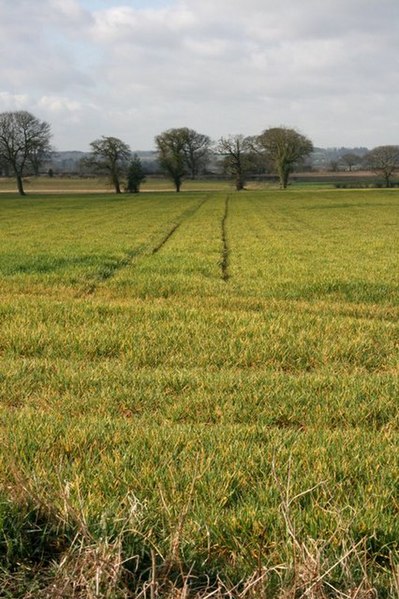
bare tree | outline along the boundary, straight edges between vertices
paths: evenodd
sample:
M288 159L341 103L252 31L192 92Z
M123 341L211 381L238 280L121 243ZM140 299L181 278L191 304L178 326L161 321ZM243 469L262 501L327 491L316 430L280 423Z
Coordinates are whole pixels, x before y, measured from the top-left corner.
M26 173L27 169L50 151L50 143L51 133L50 126L46 121L41 121L29 112L25 111L19 111L15 112L5 112L0 114L0 155L2 160L14 174L17 182L18 191L20 195L25 195L23 184L23 177Z
M266 157L272 160L280 180L280 187L284 189L287 187L289 176L296 165L313 151L313 144L308 138L293 129L282 127L266 129L257 139L257 143L261 150L265 153Z
M391 187L391 180L396 170L399 170L399 146L393 145L377 146L366 155L365 160L366 165L377 174L381 174L384 178L386 188Z
M102 137L90 143L91 149L91 156L84 161L86 166L94 167L98 172L106 172L117 194L121 193L120 182L121 177L125 174L127 167L127 162L131 156L131 151L128 145L118 138L102 136Z
M10 175L10 166L9 164L1 154L0 155L0 176L9 177Z
M347 167L350 172L351 172L354 166L361 162L361 158L357 154L350 152L343 154L340 159Z
M185 132L185 145L184 150L187 169L189 171L191 179L195 179L201 171L206 165L209 160L210 152L211 140L209 136L199 133L192 129L184 128L181 130Z
M158 152L158 159L161 167L174 182L176 192L180 192L182 181L187 171L186 152L186 140L187 142L186 128L178 128L174 129L170 129L156 136L155 141Z
M224 168L235 181L235 186L237 191L244 189L247 174L251 164L252 139L239 134L221 138L218 143L216 149L217 152L224 157Z

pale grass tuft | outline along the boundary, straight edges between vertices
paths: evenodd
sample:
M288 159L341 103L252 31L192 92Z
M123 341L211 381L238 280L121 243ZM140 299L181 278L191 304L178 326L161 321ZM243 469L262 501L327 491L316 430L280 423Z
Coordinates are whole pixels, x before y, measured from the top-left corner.
M283 483L273 460L273 477L281 499L280 507L287 534L286 544L291 553L287 563L276 566L263 565L261 558L258 569L248 578L235 585L219 578L211 584L199 583L196 577L183 561L180 549L186 519L195 494L196 484L209 465L201 459L197 463L196 473L187 490L186 502L171 537L169 555L163 556L151 540L151 534L146 535L138 529L145 507L131 493L127 496L116 519L119 525L118 533L111 538L105 534L98 539L93 536L88 525L82 501L78 507L72 504L70 483L64 484L58 498L40 495L34 479L26 480L20 472L14 471L14 499L34 507L57 521L60 532L73 529L75 534L68 547L49 563L32 565L24 564L13 574L0 572L1 597L27 599L289 599L378 599L378 594L369 576L365 537L356 543L351 538L347 527L342 553L332 564L325 554L331 540L302 539L296 527L292 507L299 498L311 493L324 482L291 497L291 459ZM133 532L140 536L151 557L151 566L145 569L138 556L125 556L123 550L125 535ZM399 566L391 561L391 596L399 599ZM329 577L334 571L339 571L342 583L338 590ZM352 574L354 563L362 574L362 579L355 582ZM171 574L181 571L177 578ZM343 528L344 524L340 522L338 527Z

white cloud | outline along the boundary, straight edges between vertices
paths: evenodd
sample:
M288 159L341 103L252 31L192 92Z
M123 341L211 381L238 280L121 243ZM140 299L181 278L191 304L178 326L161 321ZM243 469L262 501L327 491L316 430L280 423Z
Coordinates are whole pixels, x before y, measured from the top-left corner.
M42 109L56 114L59 113L63 114L68 113L72 115L82 112L83 107L82 103L65 97L55 96L42 96L38 102L38 107Z
M81 21L88 17L88 14L86 10L84 10L77 0L49 0L49 10L51 11L51 15L55 15L57 20L63 19L61 20L65 23L65 19L71 24L80 25Z
M29 96L22 94L12 94L8 92L0 91L0 110L4 111L8 111L25 110L29 107Z
M89 10L90 3L82 0L44 0L36 3L26 0L0 1L0 52L7 57L0 66L0 79L5 96L0 94L0 106L28 102L53 124L58 147L85 148L92 139L103 134L118 135L134 147L149 148L156 133L171 126L189 125L214 137L231 132L255 133L270 125L285 123L299 127L319 145L373 145L399 142L399 125L395 125L399 84L399 5L396 0L287 0L279 3L274 0L172 0L161 5L147 0L144 8L135 8L126 0L111 0L107 8Z

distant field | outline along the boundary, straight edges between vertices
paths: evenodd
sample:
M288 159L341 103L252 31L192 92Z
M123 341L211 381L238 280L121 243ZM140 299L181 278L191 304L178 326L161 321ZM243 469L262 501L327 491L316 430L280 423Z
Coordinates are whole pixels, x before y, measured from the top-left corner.
M0 196L0 389L1 447L0 553L10 594L17 571L22 585L44 584L40 573L50 576L69 549L77 546L87 565L93 547L99 547L110 560L122 554L133 586L152 579L147 596L155 597L155 580L165 577L178 583L189 571L196 586L215 589L222 579L229 587L273 567L264 582L271 594L280 585L295 585L310 597L325 597L309 571L301 583L294 575L301 542L320 556L319 568L326 564L324 582L348 592L368 573L381 597L393 597L391 572L398 558L399 520L399 338L398 334L399 270L399 191L208 192L204 191L113 196L109 194ZM127 596L99 594L112 577L104 565L97 596Z
M341 172L334 173L325 171L304 173L294 173L291 178L289 187L296 190L303 189L322 190L340 188L362 188L383 186L383 182L375 175L367 171ZM58 175L51 178L47 176L31 177L25 177L24 184L26 193L113 193L113 189L106 177L91 177L87 178L67 175L62 176ZM230 179L202 178L196 180L184 179L181 191L223 191L230 192L234 191L234 184ZM165 191L175 191L171 180L162 176L148 175L141 188L142 192ZM245 186L247 190L254 191L279 189L277 179L267 181L263 180L250 179ZM17 190L15 179L0 177L0 193L11 193ZM393 180L394 186L399 187L399 181Z
M89 178L80 177L58 176L52 178L44 176L39 177L29 177L25 179L24 184L26 193L38 193L42 192L65 193L83 193L87 192L94 193L113 193L113 189L106 178L99 177ZM201 190L205 191L232 190L232 185L230 181L223 180L201 179L193 181L188 179L184 181L182 190L186 191ZM162 177L148 176L146 180L142 185L142 191L174 191L173 182L168 179ZM11 178L4 178L0 177L0 192L11 192L16 191L16 186L15 179Z

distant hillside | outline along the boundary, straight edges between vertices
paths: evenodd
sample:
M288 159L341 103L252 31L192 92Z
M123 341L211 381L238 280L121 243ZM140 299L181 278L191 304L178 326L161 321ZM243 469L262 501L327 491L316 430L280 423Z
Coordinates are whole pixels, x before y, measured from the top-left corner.
M365 147L360 147L350 148L346 147L320 148L316 147L310 157L310 163L313 169L318 170L323 170L330 169L334 163L338 163L345 154L353 154L358 155L360 159L368 153L369 149Z

